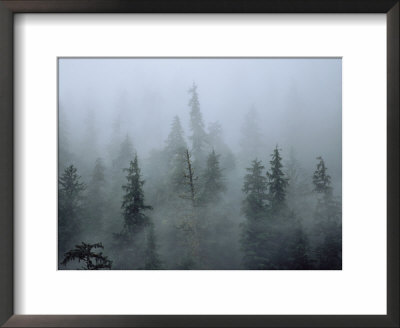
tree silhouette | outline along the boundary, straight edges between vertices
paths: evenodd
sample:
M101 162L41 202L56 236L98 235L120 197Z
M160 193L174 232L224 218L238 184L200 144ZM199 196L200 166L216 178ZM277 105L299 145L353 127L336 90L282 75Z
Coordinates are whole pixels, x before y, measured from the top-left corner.
M79 262L84 262L83 270L93 270L112 269L112 261L108 260L107 256L105 256L100 252L95 252L91 249L104 249L102 243L89 244L82 242L81 245L76 245L75 248L65 253L63 261L62 260L61 265L66 266L68 262L76 260Z

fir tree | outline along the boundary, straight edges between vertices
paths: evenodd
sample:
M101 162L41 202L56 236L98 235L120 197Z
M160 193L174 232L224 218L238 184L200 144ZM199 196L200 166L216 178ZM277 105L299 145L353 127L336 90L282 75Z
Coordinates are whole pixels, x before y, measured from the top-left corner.
M79 231L81 222L82 206L82 194L85 189L85 185L80 182L80 177L77 173L77 170L72 164L65 169L63 174L59 179L58 204L58 234L59 252L63 253L70 245L76 235Z
M107 256L105 256L100 252L95 252L91 249L104 249L102 243L89 244L82 242L81 245L76 245L75 248L65 253L63 261L62 260L61 265L66 266L68 262L71 262L76 260L79 262L83 262L86 264L81 268L84 270L93 270L112 269L112 261L108 260Z
M219 165L219 159L220 155L217 155L213 149L208 157L207 162L207 166L204 173L202 177L203 190L202 191L201 200L205 203L218 201L221 192L223 192L226 188L224 184L223 179L222 171Z
M199 99L197 91L197 86L193 82L193 85L189 92L191 94L191 98L189 102L190 112L190 125L192 133L190 138L192 142L192 150L195 161L197 167L202 167L203 163L205 160L205 156L204 152L207 145L207 133L206 135L204 124L200 107Z
M316 248L315 252L317 255L317 261L320 269L341 269L342 265L342 236L341 213L341 203L333 197L333 190L331 186L331 179L327 172L327 168L322 158L323 157L317 157L318 163L313 176L314 191L319 195L318 202L315 212L316 229L316 233L319 238L319 243Z
M220 166L224 168L224 170L229 171L233 170L236 166L236 162L235 157L233 153L228 146L224 141L222 135L222 128L220 122L214 122L208 125L208 144L213 147L214 150L221 156L220 161Z
M271 156L272 158L270 162L271 165L270 172L267 172L268 184L269 199L270 205L271 210L275 212L282 208L285 204L286 192L286 188L288 184L288 180L285 176L282 170L283 165L281 164L282 159L279 152L278 146L277 145Z
M186 152L187 146L184 137L184 133L178 116L175 116L171 128L171 130L166 141L166 146L165 151L167 159L167 166L168 171L169 181L172 185L173 190L177 192L182 192L182 189L185 184L185 177L184 170L185 172Z
M241 243L244 254L243 262L247 269L266 269L269 264L269 260L266 254L265 243L268 236L266 217L267 207L267 179L263 173L264 167L260 161L254 160L251 167L247 168L248 174L246 175L242 191L245 193L246 197L243 203L242 210L247 220L242 225L242 230Z
M144 212L153 208L149 205L145 205L144 198L143 186L145 182L141 177L141 173L139 168L137 155L135 155L134 160L130 162L130 167L124 170L127 174L126 179L126 184L122 187L125 193L123 199L121 208L124 221L124 231L130 238L136 232L140 231L141 229L149 224L149 218Z
M194 208L197 204L197 188L195 184L198 178L195 176L193 164L191 158L191 156L188 149L186 149L185 154L185 163L186 165L184 177L185 177L185 185L186 193L181 196L183 198L191 200L193 206Z
M330 187L331 182L331 178L327 173L327 168L324 161L321 157L317 157L318 162L316 170L313 175L313 177L314 191L319 194L323 194L327 196L331 194L332 190L331 185Z
M184 152L187 147L184 137L184 132L180 122L179 116L175 116L171 125L171 129L166 141L166 151L169 161L170 166L173 162L173 159L176 154Z

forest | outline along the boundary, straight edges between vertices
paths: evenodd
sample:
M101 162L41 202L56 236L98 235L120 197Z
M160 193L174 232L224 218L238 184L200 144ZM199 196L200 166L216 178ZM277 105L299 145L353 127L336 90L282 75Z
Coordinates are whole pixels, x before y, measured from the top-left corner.
M224 125L218 121L207 123L203 111L202 85L194 82L184 89L187 122L171 109L167 112L171 119L158 118L159 122L167 132L162 143L150 143L151 137L135 138L135 127L120 111L113 109L114 120L96 126L96 110L85 110L86 116L79 129L66 101L59 102L58 179L58 269L63 270L268 270L342 270L342 230L341 171L334 170L332 175L328 159L336 157L331 150L307 144L311 150L303 154L301 147L296 147L296 137L290 144L283 134L266 142L259 110L253 105L248 106L239 120L240 128L234 131L238 140L233 148L226 137ZM299 149L301 158L307 157L306 166L298 159ZM156 113L151 119L157 119Z

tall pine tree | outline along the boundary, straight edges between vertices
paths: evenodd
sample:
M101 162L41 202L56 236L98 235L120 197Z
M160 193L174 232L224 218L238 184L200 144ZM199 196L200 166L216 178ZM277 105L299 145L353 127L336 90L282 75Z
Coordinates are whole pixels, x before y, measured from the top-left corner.
M182 189L185 184L185 177L184 170L185 172L186 152L187 146L184 137L184 133L178 116L175 116L171 127L171 130L166 141L165 151L167 159L168 179L172 186L172 189L177 192L182 192Z
M190 137L192 144L192 152L194 157L195 163L194 162L195 167L200 168L204 167L205 159L205 153L207 145L207 133L206 135L202 114L200 110L200 105L199 98L197 90L197 86L194 82L193 85L189 92L191 96L189 103L190 111L190 126L192 133Z
M141 177L141 173L139 168L137 155L135 155L134 160L130 162L130 167L123 171L127 172L126 179L126 184L122 186L125 193L123 197L122 206L121 206L124 223L123 232L130 238L135 233L141 230L141 229L149 224L149 217L144 213L153 208L149 205L145 205L144 198L143 186L145 182Z
M271 156L272 158L270 162L271 166L270 168L270 172L267 172L268 184L268 191L269 195L270 209L274 212L278 212L284 205L285 207L286 189L288 184L288 180L285 176L282 170L282 159L279 152L278 146L277 145Z
M318 163L313 176L314 191L318 196L318 201L315 213L315 217L316 233L319 239L315 252L319 269L337 270L342 268L342 235L341 212L341 204L333 195L333 189L331 186L331 178L328 174L326 165L322 157L317 157Z
M267 180L263 172L264 168L261 162L256 159L252 162L252 166L246 169L248 173L245 177L242 190L246 196L243 202L242 210L247 220L242 225L242 231L241 240L242 250L244 254L243 260L245 268L250 269L267 269L270 265L265 243L268 238L267 223L267 211L268 189Z
M220 155L217 155L213 149L208 157L207 162L207 166L202 177L202 183L203 187L201 197L201 202L206 204L212 202L216 202L219 200L221 192L227 189L226 188L223 179L222 169L220 168L219 159Z

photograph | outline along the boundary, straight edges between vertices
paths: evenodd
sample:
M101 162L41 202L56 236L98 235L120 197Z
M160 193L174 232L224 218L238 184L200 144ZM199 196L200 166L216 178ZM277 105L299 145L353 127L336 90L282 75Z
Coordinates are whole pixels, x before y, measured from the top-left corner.
M58 104L58 185L57 270L342 270L342 59L338 57L325 58L231 57L59 57L57 62Z

